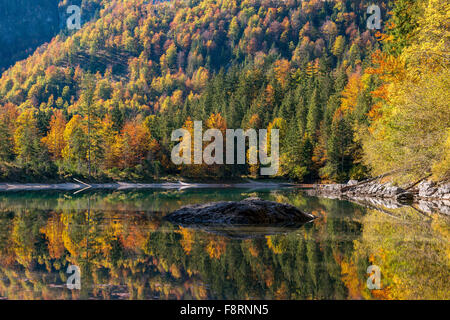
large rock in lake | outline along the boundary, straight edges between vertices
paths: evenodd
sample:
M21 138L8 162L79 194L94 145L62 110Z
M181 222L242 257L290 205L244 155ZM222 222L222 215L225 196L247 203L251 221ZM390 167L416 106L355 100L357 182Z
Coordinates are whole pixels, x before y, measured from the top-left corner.
M301 211L292 205L268 201L257 198L248 198L238 202L218 202L186 206L179 209L166 216L167 221L183 224L228 224L265 225L285 223L304 223L315 219L313 215Z

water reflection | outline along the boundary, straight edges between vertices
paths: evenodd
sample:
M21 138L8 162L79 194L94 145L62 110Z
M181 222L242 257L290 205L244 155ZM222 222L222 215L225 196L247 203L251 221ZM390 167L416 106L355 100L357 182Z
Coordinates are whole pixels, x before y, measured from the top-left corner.
M437 212L426 216L411 207L390 208L388 212L371 209L345 201L312 197L295 190L283 190L248 192L241 190L179 190L72 194L58 193L24 193L0 194L0 297L11 299L411 299L448 299L450 295L449 273L450 267L450 222L448 217ZM224 200L241 200L250 196L256 196L270 200L288 202L319 217L313 222L297 228L273 230L239 230L239 237L230 237L235 230L213 230L191 229L173 225L161 219L165 214L187 204ZM366 288L367 266L377 264L382 271L382 290L371 290ZM66 288L67 267L72 264L81 267L81 290L70 290ZM243 239L242 234L253 233L266 236Z

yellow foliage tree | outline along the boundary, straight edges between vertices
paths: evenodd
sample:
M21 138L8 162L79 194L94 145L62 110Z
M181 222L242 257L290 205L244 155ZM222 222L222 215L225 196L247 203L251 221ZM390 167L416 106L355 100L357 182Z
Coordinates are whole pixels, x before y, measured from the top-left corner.
M52 117L50 124L50 129L47 135L41 140L47 147L52 156L52 160L62 159L62 151L65 147L66 143L64 139L64 132L66 125L66 121L64 116L61 110L57 110Z

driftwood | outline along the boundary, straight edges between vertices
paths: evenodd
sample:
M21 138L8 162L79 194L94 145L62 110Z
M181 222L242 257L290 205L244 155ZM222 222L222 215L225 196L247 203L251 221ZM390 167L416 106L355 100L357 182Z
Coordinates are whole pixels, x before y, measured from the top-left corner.
M427 175L421 178L415 182L404 189L405 191L409 190L424 180L430 177L432 175L430 174Z
M379 179L389 176L403 170L394 170L387 173L385 173L376 177L367 179L354 185L342 187L340 191L343 192L345 192L349 190L360 186L376 180Z

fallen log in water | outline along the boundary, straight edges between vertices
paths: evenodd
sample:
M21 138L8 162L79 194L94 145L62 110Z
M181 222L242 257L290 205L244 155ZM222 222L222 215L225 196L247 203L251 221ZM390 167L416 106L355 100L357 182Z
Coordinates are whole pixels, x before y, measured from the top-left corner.
M143 189L184 189L231 188L254 189L270 189L296 186L296 184L272 182L262 182L250 181L243 183L187 183L179 181L177 182L151 183L127 183L123 182L105 183L95 183L89 184L76 179L75 178L76 183L58 183L54 184L36 183L0 183L0 191L47 191L51 190L60 191L82 191L90 189L107 190L120 190Z

